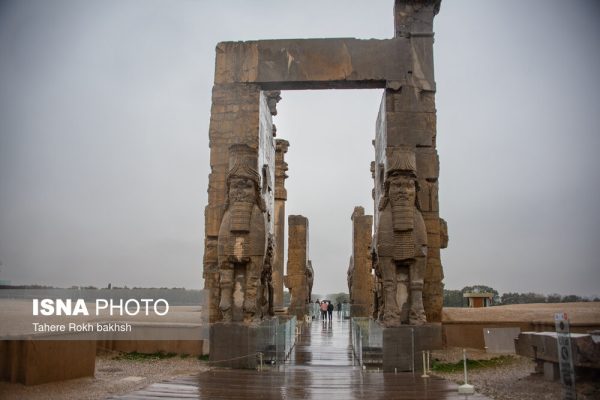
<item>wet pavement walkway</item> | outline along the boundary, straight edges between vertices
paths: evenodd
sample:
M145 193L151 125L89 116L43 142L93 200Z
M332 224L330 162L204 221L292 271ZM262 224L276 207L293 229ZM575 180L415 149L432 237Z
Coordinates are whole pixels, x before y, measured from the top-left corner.
M295 347L292 352L289 362L284 366L288 368L292 367L303 368L315 366L327 366L348 367L352 368L353 364L353 355L350 337L350 320L343 320L334 312L334 316L332 321L313 320L309 327L305 328L299 337Z
M334 312L334 320L330 322L313 321L299 337L289 361L277 368L264 371L220 369L216 368L198 375L182 377L166 382L151 385L139 391L118 397L118 399L134 400L143 399L245 399L315 399L338 400L367 399L371 400L396 399L408 400L413 399L425 400L444 399L451 400L458 399L483 400L488 398L477 394L468 396L457 394L457 385L436 377L421 378L420 374L404 373L385 373L374 371L364 371L358 366L354 366L350 337L350 321L338 318Z

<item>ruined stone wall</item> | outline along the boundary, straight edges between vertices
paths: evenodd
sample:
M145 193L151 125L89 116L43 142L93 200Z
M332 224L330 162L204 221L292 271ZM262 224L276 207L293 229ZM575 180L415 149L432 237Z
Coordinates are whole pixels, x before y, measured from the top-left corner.
M290 315L295 315L299 320L303 319L307 312L308 283L307 278L307 267L309 260L309 234L308 219L300 215L290 215L288 218L288 249L287 274L285 277L285 284L290 292L290 306L288 311Z
M352 222L352 269L350 278L351 282L350 302L351 300L351 317L371 317L373 310L373 278L372 273L371 248L373 216L365 215L363 207L355 207L354 211L351 218Z

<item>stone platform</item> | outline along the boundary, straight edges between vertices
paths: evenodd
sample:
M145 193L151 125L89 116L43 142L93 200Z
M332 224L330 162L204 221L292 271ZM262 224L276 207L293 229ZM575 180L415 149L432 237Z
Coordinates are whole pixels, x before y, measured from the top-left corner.
M558 366L559 360L557 337L556 332L522 332L515 341L516 353L521 356L532 358L537 363L539 372L543 372L545 379L550 380L558 380L560 375ZM576 378L585 380L592 376L594 380L600 378L600 334L588 334L570 333L571 351Z

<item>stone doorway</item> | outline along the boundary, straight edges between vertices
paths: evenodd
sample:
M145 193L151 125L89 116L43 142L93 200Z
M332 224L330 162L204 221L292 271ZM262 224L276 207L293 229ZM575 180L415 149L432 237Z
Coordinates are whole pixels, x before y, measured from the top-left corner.
M372 245L374 268L377 277L374 284L380 318L385 327L394 328L402 324L421 325L427 322L439 322L441 318L443 276L439 250L445 246L445 222L439 218L438 197L439 164L436 147L435 83L433 73L433 19L439 10L439 0L396 0L394 11L395 37L383 40L333 39L268 40L245 42L224 42L217 45L210 129L211 169L205 218L204 280L210 295L207 309L211 323L242 324L251 331L281 306L283 284L283 250L286 192L284 185L287 167L284 158L289 142L278 139L273 119L282 90L383 88L372 147L374 158L370 170L373 178L374 230ZM287 288L301 288L299 292L292 289L292 311L302 321L304 303L310 301L305 289L309 282L307 251L309 225L304 221L304 254L299 256L301 268L285 277ZM406 296L398 296L399 285L406 291ZM404 272L401 280L395 270L401 267ZM215 331L225 332L228 327L219 327Z

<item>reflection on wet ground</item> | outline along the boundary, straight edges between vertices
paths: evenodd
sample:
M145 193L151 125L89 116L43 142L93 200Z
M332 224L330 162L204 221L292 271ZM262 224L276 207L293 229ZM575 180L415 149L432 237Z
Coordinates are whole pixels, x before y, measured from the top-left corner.
M340 366L352 367L353 363L353 356L350 338L350 324L349 320L342 320L334 317L333 321L313 321L311 325L303 331L287 364L286 367L325 366Z
M367 399L371 400L386 399L418 399L422 400L445 399L449 400L456 399L482 400L487 398L480 395L463 396L458 394L456 385L438 378L421 378L419 374L403 373L399 374L363 371L357 366L353 366L353 358L350 339L350 321L337 318L330 322L313 321L299 337L289 361L284 365L261 372L252 370L213 369L195 376L178 378L167 382L151 385L142 390L118 398L121 399L167 399L171 398L218 399L315 399L338 400Z

